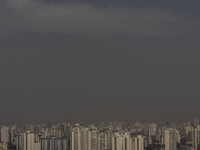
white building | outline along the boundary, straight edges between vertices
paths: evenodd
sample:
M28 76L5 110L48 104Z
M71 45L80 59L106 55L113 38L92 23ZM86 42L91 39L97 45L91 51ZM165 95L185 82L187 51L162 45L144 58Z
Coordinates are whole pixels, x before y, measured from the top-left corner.
M1 131L1 142L4 142L8 143L9 141L9 128L4 126L2 126Z
M41 150L41 144L35 140L37 135L36 134L29 131L24 132L26 133L21 133L17 135L17 150L22 150L20 149L25 150Z
M188 135L193 131L193 127L190 125L186 127L186 134Z
M193 150L195 150L199 149L200 145L199 147L200 143L200 126L198 126L194 129L193 134L193 145L192 143L193 147Z
M139 134L137 138L135 138L135 150L144 150L144 138L140 135Z
M16 132L14 127L12 127L10 131L10 137L11 135L10 139L11 143L14 143L15 136L15 132Z
M100 132L99 131L98 138L98 150L104 150L111 149L112 140L111 133L107 130L108 131L104 130Z
M112 150L132 150L132 142L133 142L130 136L130 134L131 133L127 132L126 133L120 132L121 133L117 132L113 134L112 141Z
M150 124L149 125L149 136L155 136L157 131L157 124L156 123L152 123Z
M180 141L178 133L176 129L168 128L170 129L166 129L165 132L165 150L177 150L176 144L178 141L179 139Z
M84 138L85 140L84 136L85 136L84 132L85 128L80 124L75 124L75 126L72 130L71 137L71 150L84 150L85 145L84 144Z
M89 127L88 138L88 142L83 144L88 144L88 149L86 150L98 150L98 132L96 127L95 126L91 126Z

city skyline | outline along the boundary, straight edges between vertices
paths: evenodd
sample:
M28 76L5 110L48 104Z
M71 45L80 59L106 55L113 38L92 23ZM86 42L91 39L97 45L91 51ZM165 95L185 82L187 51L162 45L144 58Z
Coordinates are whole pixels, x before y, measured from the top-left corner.
M200 118L194 118L193 121L190 121L182 122L183 121L175 122L125 122L127 121L117 122L101 123L96 125L92 124L88 125L84 125L80 123L64 123L54 124L50 122L44 124L36 125L31 124L2 126L0 128L0 149L5 150L186 150L198 150L200 141Z

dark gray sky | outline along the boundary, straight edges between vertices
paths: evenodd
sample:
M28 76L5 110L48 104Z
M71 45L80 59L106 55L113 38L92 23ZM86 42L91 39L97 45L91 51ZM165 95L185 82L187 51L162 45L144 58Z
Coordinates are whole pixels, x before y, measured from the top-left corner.
M88 123L106 121L136 120L145 121L167 120L171 121L178 120L190 120L199 115L200 111L200 32L200 2L184 0L142 0L138 1L130 0L125 1L119 0L70 0L0 0L0 108L0 124L19 123L38 123L50 121L57 122L81 122Z

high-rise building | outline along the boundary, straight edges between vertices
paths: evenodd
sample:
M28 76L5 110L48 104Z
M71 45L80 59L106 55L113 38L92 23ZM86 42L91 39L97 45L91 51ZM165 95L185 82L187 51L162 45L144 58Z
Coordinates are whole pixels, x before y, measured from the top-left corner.
M189 135L190 135L193 130L193 127L190 125L186 127L186 134Z
M101 131L100 133L99 131L98 140L98 150L103 150L108 149L108 137L106 136L108 136L106 132Z
M132 150L132 140L130 136L130 134L131 133L127 132L126 133L120 132L121 133L117 132L113 134L112 141L112 150Z
M46 138L42 138L40 139L41 145L41 150L69 150L69 146L68 142L69 144L69 139L67 138L61 138L50 137Z
M193 147L193 150L198 150L200 147L200 126L197 126L193 131L193 145L192 143Z
M35 140L37 135L35 133L28 131L27 130L24 134L24 150L40 150L41 148L41 146L39 142L35 142L37 141Z
M4 142L8 143L9 141L9 128L4 126L2 126L1 131L1 142Z
M148 139L148 144L152 144L153 142L154 141L155 141L157 130L157 124L156 123L153 123L149 124L149 132L148 136L149 134Z
M161 129L161 145L164 145L165 143L165 132L166 126L162 126Z
M40 142L38 142L35 140L37 135L35 133L28 131L24 132L26 133L21 133L17 135L17 150L22 150L20 149L25 150L41 150L41 146Z
M75 124L75 126L72 130L71 137L71 150L83 150L84 146L85 147L83 139L86 139L82 137L86 136L84 134L84 130L85 128L81 125L83 124Z
M71 137L71 150L98 150L98 131L96 126L92 125L87 128L84 127L80 124L75 124L75 126L72 130Z
M84 143L84 145L87 144L88 146L87 145L88 149L86 150L97 150L98 148L98 133L97 128L93 125L89 127L88 136L88 143Z
M140 135L139 134L137 138L135 138L135 150L144 150L144 138Z
M13 143L14 143L15 135L15 128L11 128L10 133L10 142Z
M23 149L24 145L24 134L22 133L18 133L16 139L16 149L18 150Z
M178 133L176 129L170 128L168 129L166 129L165 132L165 150L177 150L177 145L176 147L177 143L176 145L177 141L177 138L178 134L177 136Z
M100 131L98 135L98 150L104 150L111 149L112 145L112 139L111 132L109 130L103 129L105 130Z
M150 124L149 125L149 136L155 136L157 131L157 124L156 123L152 123Z

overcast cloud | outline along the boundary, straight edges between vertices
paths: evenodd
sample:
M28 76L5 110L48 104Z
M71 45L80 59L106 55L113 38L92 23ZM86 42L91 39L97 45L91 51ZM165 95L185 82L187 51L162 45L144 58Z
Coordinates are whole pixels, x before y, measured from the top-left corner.
M42 1L24 0L7 0L1 8L1 12L0 16L1 20L1 33L1 37L5 37L5 34L15 34L20 32L24 32L28 31L42 33L58 33L81 37L89 38L96 38L98 37L105 38L125 36L132 36L139 35L168 37L173 36L183 36L189 32L187 31L198 27L197 20L193 19L189 19L189 16L183 16L186 14L179 14L175 12L172 12L165 10L146 8L133 8L125 6L109 6L102 8L86 3L69 4L67 3L62 4L57 4L47 3ZM191 32L195 32L195 30Z
M187 0L163 1L146 0L142 1L98 0L77 1L59 0L0 0L0 95L1 108L0 110L1 124L18 123L38 123L50 121L57 122L78 122L95 123L103 121L139 120L144 121L169 120L189 120L200 115L199 105L200 94L200 46L199 39L200 35L199 2L192 2Z

